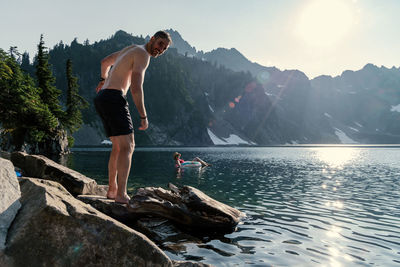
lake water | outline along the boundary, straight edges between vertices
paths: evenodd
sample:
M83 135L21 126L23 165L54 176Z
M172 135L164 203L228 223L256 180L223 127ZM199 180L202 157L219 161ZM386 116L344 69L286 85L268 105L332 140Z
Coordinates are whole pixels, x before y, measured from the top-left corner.
M168 249L167 243L162 247L170 258L178 260L193 260L220 266L394 266L400 266L400 147L303 147L227 148L218 147L214 148L136 148L128 185L130 194L138 187L159 186L166 188L168 183L194 186L214 198L245 212L247 216L234 232L215 239L205 239L201 242L177 240L179 251ZM64 159L68 166L95 179L100 183L107 184L107 166L109 151L102 149L80 149ZM172 154L176 151L182 152L182 158L188 160L197 156L214 165L199 171L184 171L181 177L176 175Z

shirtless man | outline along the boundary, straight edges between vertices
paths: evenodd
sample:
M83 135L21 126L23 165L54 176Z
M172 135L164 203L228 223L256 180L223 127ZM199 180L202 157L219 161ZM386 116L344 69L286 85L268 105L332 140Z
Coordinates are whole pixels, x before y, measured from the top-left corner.
M132 121L130 115L126 95L129 88L134 102L141 118L141 125L138 130L146 130L148 127L148 120L144 102L143 87L144 75L150 60L150 56L157 57L165 52L171 43L171 38L168 33L159 30L145 45L131 45L104 58L101 62L101 79L96 89L97 95L94 100L96 110L102 120L107 137L109 137L112 143L112 149L108 165L109 185L107 197L121 203L129 203L130 198L127 194L127 181L130 170L133 151L135 147Z

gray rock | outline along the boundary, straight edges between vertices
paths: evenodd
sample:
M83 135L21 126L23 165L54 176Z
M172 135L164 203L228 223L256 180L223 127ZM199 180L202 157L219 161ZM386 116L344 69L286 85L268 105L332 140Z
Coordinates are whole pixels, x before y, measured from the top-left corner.
M173 244L178 240L183 240L199 243L202 241L197 238L183 232L177 228L169 221L165 219L154 217L138 218L136 214L128 211L126 205L117 203L107 198L93 195L79 195L78 199L90 205L113 218L130 226L149 237L150 239L158 244L169 243ZM213 266L208 264L184 261L173 261L175 267L202 267ZM169 251L174 251L173 246L168 246ZM181 245L177 245L177 247L182 247Z
M1 149L9 152L16 151L21 151L32 154L58 155L62 155L70 153L68 142L68 138L67 131L59 128L58 127L56 136L52 138L47 138L39 143L26 140L23 140L22 145L18 146L14 145L20 142L15 140L14 139L10 132L1 134L0 145Z
M21 206L19 200L21 196L18 180L15 173L13 164L8 160L0 158L0 250L4 249L8 230L14 218L18 211Z
M108 189L108 185L99 185L95 184L97 185L93 188L92 189L90 193L97 196L106 197Z
M8 160L11 160L11 153L4 151L1 150L0 153L0 157Z
M76 199L70 194L58 183L41 179L23 178L21 184L22 196L21 200L22 206L9 231L5 252L6 256L12 258L15 266L172 266L170 259L152 242L144 235L103 214L92 207Z
M31 155L21 152L15 152L11 154L11 159L14 165L24 170L23 175L28 177L32 177L55 181L61 184L73 195L94 194L104 193L104 188L98 187L96 181L87 177L82 174L57 163L41 155Z

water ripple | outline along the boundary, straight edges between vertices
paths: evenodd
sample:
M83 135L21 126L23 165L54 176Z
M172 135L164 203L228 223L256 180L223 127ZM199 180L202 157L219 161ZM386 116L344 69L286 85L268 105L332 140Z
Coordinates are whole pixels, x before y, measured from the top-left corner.
M246 212L247 216L236 232L217 238L200 242L177 240L175 246L179 247L174 254L166 248L166 252L172 259L200 261L218 266L336 266L392 266L400 264L400 169L398 165L400 158L400 148L322 147L311 148L301 147L285 148L172 148L152 149L136 152L134 167L129 179L129 187L150 186L164 186L170 182L180 185L193 185L214 198ZM175 173L171 168L171 156L174 151L180 151L185 158L201 157L214 164L200 173L188 172L177 178ZM81 172L90 171L87 175L106 182L106 170L102 170L103 176L97 173L99 166L107 166L107 157L99 153L99 159L92 165L85 160L88 156L86 151L79 162L81 169L72 167Z

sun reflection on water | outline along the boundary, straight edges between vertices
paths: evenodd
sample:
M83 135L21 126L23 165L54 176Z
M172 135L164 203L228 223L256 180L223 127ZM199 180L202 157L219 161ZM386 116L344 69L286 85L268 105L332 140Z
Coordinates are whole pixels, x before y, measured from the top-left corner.
M336 237L336 238L340 237L341 228L340 228L336 226L332 226L332 227L328 232L327 230L327 234L326 232L327 236L332 237Z
M329 201L325 203L325 206L328 207L334 207L339 209L343 209L344 205L342 201Z
M360 151L359 150L355 148L345 147L326 147L324 148L314 148L311 150L315 150L315 157L321 161L334 168L340 169L345 165L350 163L359 156Z

